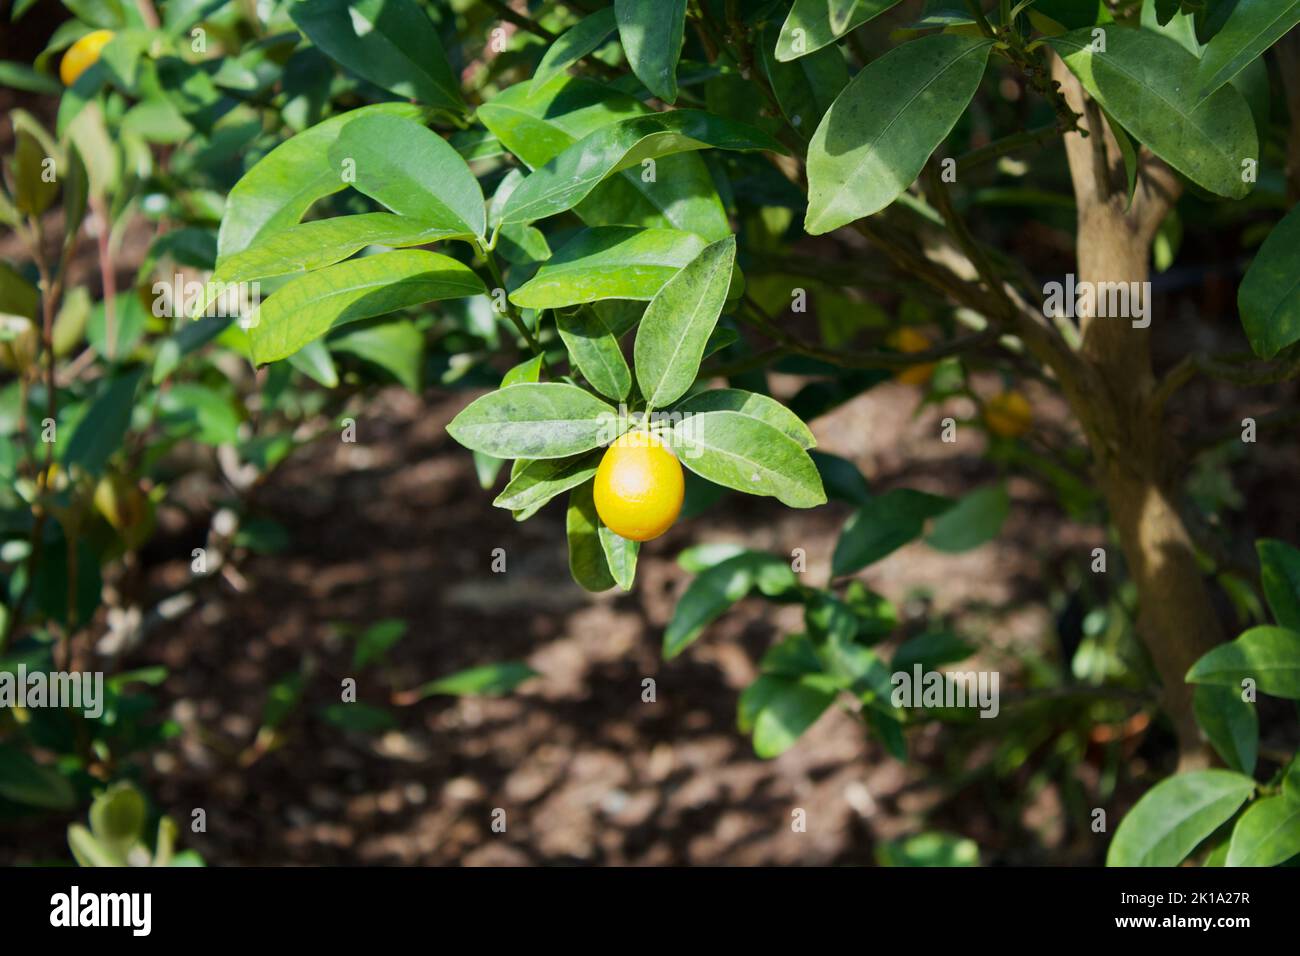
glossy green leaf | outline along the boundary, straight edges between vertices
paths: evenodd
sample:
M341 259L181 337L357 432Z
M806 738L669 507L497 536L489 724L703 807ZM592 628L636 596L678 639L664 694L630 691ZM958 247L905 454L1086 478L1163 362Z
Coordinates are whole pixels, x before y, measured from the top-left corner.
M110 331L107 299L96 302L91 310L86 329L87 340L99 355L112 361L123 361L129 358L134 349L144 335L148 313L137 292L132 290L119 293L113 300L113 326Z
M992 44L989 40L957 34L935 34L903 44L867 65L851 80L822 119L811 140L808 153L809 203L804 226L811 235L822 234L885 208L908 188L955 124L978 88Z
M934 549L949 553L958 553L971 550L997 537L1010 510L1010 499L1004 485L997 484L980 488L964 496L952 507L937 517L926 541Z
M236 283L308 272L336 263L371 245L398 248L421 245L452 237L469 237L470 233L431 225L421 220L384 213L366 213L300 223L264 236L242 251L226 257L212 276L211 283Z
M532 89L537 90L583 57L599 48L617 28L613 7L606 7L587 16L553 41L532 77Z
M678 601L663 639L663 655L665 659L674 658L699 637L707 626L753 589L761 577L775 575L793 575L788 562L775 555L752 551L743 551L707 568L694 579Z
M1226 86L1204 101L1196 102L1198 59L1170 38L1150 31L1113 26L1105 28L1105 53L1093 53L1093 29L1086 28L1047 40L1089 93L1126 130L1182 174L1208 191L1230 198L1244 198L1252 187L1243 177L1243 161L1259 159L1258 142L1248 104L1236 90Z
M858 468L850 461L842 457L818 451L811 451L810 455L822 478L824 487L829 497L860 506L867 504L871 499L870 487Z
M837 542L832 560L832 573L836 576L853 573L886 556L921 535L926 520L940 514L952 506L952 500L909 489L895 489L872 500L856 512L846 524Z
M609 571L617 584L624 591L630 590L634 582L636 570L636 564L640 546L639 542L625 539L602 524L598 530L599 537Z
M684 466L709 481L750 494L773 496L789 507L810 508L825 503L826 497L816 467L800 444L772 425L739 412L713 411L693 415L676 425L671 434L670 444Z
M1225 864L1230 867L1250 866L1255 867L1272 867L1284 862L1300 853L1300 806L1280 796L1262 797L1245 811L1234 827Z
M533 512L556 496L594 478L602 452L592 451L567 458L531 460L513 473L509 482L493 502L494 506L517 512Z
M307 343L297 351L287 357L287 361L295 369L327 388L337 388L339 381L337 368L327 346L321 338Z
M1178 865L1207 837L1233 816L1255 789L1255 783L1251 778L1235 772L1215 769L1180 774L1160 782L1145 794L1119 824L1107 853L1107 866L1169 867Z
M1271 358L1283 349L1300 340L1300 205L1290 211L1273 229L1263 243L1243 278L1238 291L1238 305L1242 323L1254 352L1264 358Z
M477 116L527 167L538 169L584 137L610 123L650 114L651 110L636 99L600 83L577 77L558 77L539 89L523 82L510 87L479 108ZM573 211L589 226L638 225L657 228L670 227L691 231L711 241L730 235L730 226L715 184L701 157L692 153L680 153L658 160L654 182L644 180L640 169L625 169L599 184Z
M780 144L754 127L698 110L676 110L618 121L593 131L531 174L512 192L503 212L504 223L530 222L568 210L586 198L599 183L622 170L635 170L640 176L647 162L655 162L654 181L658 179L657 160L671 155L711 148L784 152Z
M486 209L481 189L465 161L444 138L415 121L392 116L373 115L360 117L345 125L329 149L330 163L337 170L351 169L356 175L350 185L398 213L458 233L483 237L486 227Z
M781 109L791 125L805 137L810 136L830 106L849 81L849 72L843 55L838 47L830 46L788 62L776 59L776 28L770 27L764 33L760 47L763 68Z
M629 64L635 74L652 94L667 103L676 101L678 87L676 73L683 40L687 0L614 0L614 8L621 42Z
M523 308L552 309L606 299L651 300L664 284L699 254L706 244L697 234L675 230L606 226L584 230L555 252L532 279L511 293L510 300Z
M566 526L569 554L570 575L584 589L593 592L601 592L614 587L616 582L610 571L599 533L601 523L595 508L592 482L587 482L571 490L566 517Z
M574 311L556 312L556 324L574 365L597 391L611 399L625 400L631 389L632 377L615 332L596 311L585 306Z
M14 204L19 211L28 215L39 216L53 203L59 193L57 157L51 155L29 131L22 129L17 132L11 168Z
M839 22L832 25L831 4L826 0L796 0L782 25L775 49L777 61L790 61L814 52L834 42L839 37L896 5L900 0L859 0L855 3L843 5L849 12L838 18Z
M764 673L742 693L738 706L738 724L742 730L752 729L754 753L764 759L774 758L793 746L801 735L816 722L834 701L835 689L811 675L796 679Z
M434 107L460 112L464 109L457 82L441 46L437 32L426 14L414 0L299 0L288 8L293 21L320 50L358 76L403 98L410 98Z
M569 457L617 439L617 414L614 408L577 386L561 383L520 383L488 393L473 402L448 424L447 432L462 446L504 458L544 459Z
M1265 597L1277 625L1300 633L1300 550L1284 542L1272 539L1260 539L1255 543L1261 566L1261 580Z
M1239 73L1300 22L1300 0L1237 0L1223 26L1209 42L1202 55L1197 74L1199 95L1204 100Z
M1242 699L1241 689L1214 685L1201 685L1194 689L1194 711L1197 722L1218 754L1229 767L1248 775L1253 774L1257 758L1259 735L1259 723L1254 705Z
M1300 701L1300 633L1280 627L1262 626L1249 629L1234 641L1213 648L1199 659L1188 672L1186 680L1191 683L1221 685L1240 689L1243 680L1252 679L1261 692L1279 697Z
M736 389L712 389L697 394L679 403L674 410L684 415L716 411L732 411L764 422L776 428L795 441L806 450L815 447L816 440L809 428L792 412L777 400L762 394Z
M894 672L911 672L914 665L920 664L923 671L939 670L944 665L965 660L975 652L975 648L951 632L945 631L928 631L902 643L895 652L890 663L890 669Z
M262 236L297 223L317 200L346 188L340 170L329 161L329 149L344 126L360 117L378 114L416 119L421 115L418 106L405 103L381 103L333 117L293 137L275 148L248 170L232 188L227 198L218 238L218 261L245 249Z
M682 395L694 384L707 341L715 326L725 302L732 278L736 248L734 236L709 245L662 286L649 304L638 327L634 348L636 376L642 395L651 408L665 408Z
M395 311L430 301L482 294L486 291L480 279L465 265L444 255L421 250L401 250L335 264L294 279L265 300L248 319L254 363L262 364L287 357L308 342L321 337L338 325Z
M421 685L413 694L419 699L435 695L474 696L498 696L509 693L525 681L540 675L525 663L518 661L509 661L470 668Z

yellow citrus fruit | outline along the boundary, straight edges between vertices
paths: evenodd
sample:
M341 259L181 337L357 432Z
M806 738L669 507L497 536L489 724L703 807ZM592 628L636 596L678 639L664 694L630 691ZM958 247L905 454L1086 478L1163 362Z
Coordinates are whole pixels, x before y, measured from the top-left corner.
M986 403L983 414L985 423L989 430L999 436L1007 438L1017 437L1027 432L1032 422L1032 412L1028 401L1022 393L1016 390L1011 390L994 396Z
M85 70L99 60L102 49L114 38L115 34L110 30L96 30L83 36L73 43L63 57L60 64L60 76L65 86L72 86Z
M596 472L593 491L597 513L605 525L623 538L636 541L648 541L664 533L675 521L681 510L684 494L684 479L680 463L658 438L646 431L627 432L608 447Z
M905 353L922 352L932 347L932 342L927 336L909 327L902 327L889 337L888 342L893 348ZM935 368L934 362L906 367L895 373L894 378L903 384L922 385L929 381Z

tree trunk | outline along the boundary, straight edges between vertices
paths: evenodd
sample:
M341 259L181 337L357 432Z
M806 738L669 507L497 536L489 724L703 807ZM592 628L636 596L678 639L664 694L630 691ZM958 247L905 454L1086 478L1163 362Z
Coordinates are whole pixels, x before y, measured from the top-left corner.
M1159 408L1150 401L1155 385L1149 346L1150 329L1134 327L1133 318L1088 314L1080 316L1083 358L1092 368L1100 393L1067 394L1090 438L1098 483L1106 499L1139 597L1138 631L1163 684L1162 703L1178 735L1181 769L1206 765L1211 757L1194 718L1191 687L1183 680L1192 663L1224 638L1179 507L1180 461ZM1103 118L1059 59L1053 70L1071 107L1083 115L1080 125L1092 131L1089 137L1067 134L1066 145L1078 207L1077 251L1079 283L1147 283L1152 243L1158 226L1176 201L1181 185L1174 173L1146 152L1136 192L1129 205L1120 151Z

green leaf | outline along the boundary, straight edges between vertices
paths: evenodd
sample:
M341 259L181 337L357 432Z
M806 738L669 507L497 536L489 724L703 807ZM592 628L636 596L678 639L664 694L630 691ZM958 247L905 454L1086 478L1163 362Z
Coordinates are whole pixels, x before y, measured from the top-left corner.
M903 642L894 653L890 666L892 672L911 672L915 665L920 664L923 671L937 670L944 665L964 660L974 653L976 649L949 631L929 631Z
M59 96L63 91L63 87L57 79L46 74L38 72L25 63L5 60L0 62L0 86L48 96Z
M112 854L98 843L87 828L78 824L73 824L68 827L68 838L69 848L78 866L85 867L121 867L126 865L126 861Z
M338 263L294 279L274 293L253 312L248 321L254 363L263 364L283 358L340 324L384 314L430 301L485 294L482 282L467 266L447 256L422 250L401 250Z
M806 137L813 131L833 102L849 81L849 72L843 55L837 47L827 47L788 63L776 59L776 30L772 26L764 33L760 48L763 68L781 109L793 127Z
M403 98L411 98L434 107L460 112L465 110L458 91L458 84L439 41L437 32L426 14L413 0L300 0L288 8L294 23L328 56L362 78Z
M1121 821L1108 850L1107 866L1169 867L1178 865L1207 837L1233 816L1255 789L1255 783L1251 778L1235 772L1215 769L1180 774L1162 781L1146 793Z
M1255 353L1264 358L1271 358L1283 349L1300 340L1300 220L1300 205L1290 211L1268 235L1248 269L1239 287L1238 304L1243 326Z
M765 652L760 662L760 669L763 673L796 678L809 674L823 673L823 666L814 644L806 634L793 634L772 646Z
M331 165L341 172L348 161L355 163L355 188L397 213L461 234L483 237L486 226L486 206L480 187L465 161L441 136L417 122L394 116L372 115L359 118L343 127L329 151Z
M329 148L344 126L363 116L378 114L416 119L422 114L417 106L406 103L381 103L333 117L298 134L275 148L244 174L231 190L227 198L218 238L218 262L245 249L261 236L298 223L309 208L319 199L340 191L346 186L339 169L329 161Z
M634 73L654 96L669 104L676 100L678 87L676 73L683 40L687 0L615 0L614 7L621 42L629 64Z
M408 629L407 623L400 619L391 618L379 621L367 628L358 636L353 655L353 666L360 668L384 659L388 651L404 637Z
M711 148L786 152L777 141L751 126L701 111L684 109L631 118L603 126L575 143L524 179L511 194L503 212L504 223L523 223L549 217L572 208L588 196L599 183L622 170L635 170L640 175L647 160L656 164L654 180L658 179L657 160L671 155Z
M949 553L958 553L971 550L997 537L1009 512L1011 502L1004 485L995 484L978 489L963 497L952 507L937 517L926 541L933 549Z
M556 459L541 459L529 461L512 474L510 481L494 501L494 506L530 515L556 496L594 478L602 454L597 450L576 456Z
M89 813L90 830L98 844L116 857L125 859L128 853L141 839L144 829L147 811L144 796L129 783L121 782L111 786L93 800Z
M27 129L17 131L12 164L14 203L19 211L27 215L40 216L58 197L60 187L57 178L51 179L46 176L47 159L57 164L57 157L51 156L47 151ZM56 177L59 171L56 164L52 169Z
M679 600L664 635L663 654L665 659L673 659L698 638L705 628L750 591L762 577L770 581L794 575L788 563L775 555L753 551L745 551L719 562L701 573L693 580Z
M1188 672L1186 680L1191 683L1229 686L1240 689L1243 679L1253 680L1261 692L1279 697L1300 701L1300 633L1279 627L1262 626L1249 629L1234 641L1215 647L1200 658Z
M24 752L13 746L0 745L0 797L22 804L53 810L68 810L76 805L76 794L70 782L53 768L37 764Z
M651 114L651 110L639 101L604 84L576 77L558 77L539 90L527 83L514 84L478 110L477 117L529 168L537 169L597 129L620 120ZM672 227L696 233L707 240L721 239L730 234L730 226L711 174L698 154L680 153L658 160L655 181L643 181L640 169L627 169L602 182L574 211L588 226L635 225L659 228Z
M1250 192L1251 184L1243 181L1243 161L1259 159L1258 142L1248 104L1234 88L1222 88L1205 101L1196 102L1198 60L1175 41L1154 32L1113 26L1105 28L1106 53L1092 53L1093 30L1086 28L1047 40L1094 99L1139 141L1196 184L1218 195L1240 199Z
M262 279L308 272L336 263L371 245L399 248L420 245L453 237L466 238L473 234L430 224L422 220L385 213L366 213L305 222L265 235L245 249L226 257L212 275L211 284L246 282ZM206 300L194 313L202 313L208 304Z
M829 497L860 506L868 503L872 497L869 486L859 470L852 462L842 457L818 451L811 451L810 455L818 469Z
M146 309L136 291L125 291L113 298L113 316L114 322L111 341L109 334L107 300L98 301L92 309L87 326L87 340L97 353L111 361L121 361L127 359L144 334L147 317Z
M292 367L326 388L336 388L339 382L337 367L324 341L319 339L306 343L301 349L286 358Z
M340 334L329 337L328 346L332 352L352 355L386 371L397 381L413 393L419 393L424 360L424 336L415 323L409 320L383 322L345 330Z
M832 574L838 576L853 573L886 556L921 535L926 520L940 514L952 506L952 500L909 489L895 489L870 501L855 513L846 524L837 542L832 560Z
M438 694L460 696L498 696L509 693L525 681L540 674L524 663L517 660L470 668L424 684L415 692L419 699Z
M817 721L834 700L835 691L812 676L796 679L764 673L742 693L738 707L738 724L742 731L752 728L754 753L762 759L774 758L790 748L807 729Z
M585 17L555 40L548 49L533 75L531 88L534 92L585 56L602 46L606 40L617 28L613 7L607 7Z
M685 393L695 381L706 344L725 303L733 272L736 247L734 236L711 244L660 288L645 311L637 331L634 349L636 376L642 394L650 408L664 408Z
M1292 759L1284 772L1282 787L1284 796L1294 804L1300 805L1300 751Z
M136 390L145 370L137 368L108 380L97 397L75 427L63 457L64 468L77 467L92 475L99 475L111 455L120 448L130 423Z
M528 359L511 368L503 377L500 383L502 387L523 383L538 383L543 362L543 356L539 354Z
M1257 757L1259 733L1258 718L1253 704L1243 700L1239 689L1213 685L1201 685L1194 689L1194 712L1197 721L1216 751L1228 766L1248 775L1253 774Z
M798 442L765 422L731 410L695 414L675 425L669 442L682 464L698 475L720 485L751 494L773 496L789 507L810 508L825 503L826 497L815 465Z
M1226 22L1209 42L1202 56L1197 73L1199 96L1203 101L1230 80L1300 22L1300 0L1237 0Z
M809 203L804 226L810 234L819 235L884 209L911 185L929 158L951 130L977 90L993 42L959 34L936 34L903 44L867 65L851 80L822 119L810 143L808 155Z
M363 734L378 734L396 728L398 723L395 717L385 709L355 701L334 703L321 709L320 715L326 723L343 730Z
M582 307L574 311L560 311L556 313L556 325L574 365L594 388L607 397L621 401L627 398L632 386L632 377L615 332L594 308Z
M766 395L737 389L713 389L696 394L679 403L674 410L684 415L718 411L732 411L763 422L776 428L799 444L805 450L813 448L817 442L809 428L791 411L778 401Z
M635 579L636 565L640 544L622 537L602 524L597 530L608 568L615 581L622 590L627 591L631 589Z
M595 508L593 493L593 481L578 486L571 491L566 517L566 526L569 554L569 564L571 575L580 586L591 592L601 592L614 587L616 582L610 571L599 533L601 523Z
M1272 867L1284 862L1300 853L1300 806L1280 796L1262 797L1245 811L1234 827L1226 860L1226 866Z
M584 230L555 252L532 279L511 293L510 300L523 308L552 309L605 299L651 300L666 282L699 254L706 244L698 235L671 229L645 229L630 227L603 226Z
M1261 581L1266 600L1277 624L1292 631L1300 632L1300 551L1284 542L1272 539L1260 539L1255 543L1261 566Z
M904 867L979 867L979 846L971 839L940 832L928 832L880 844L877 853L877 859L881 866Z
M832 43L844 34L896 5L900 0L860 0L852 5L850 13L832 25L831 4L826 0L796 0L782 27L775 48L776 59L783 62L793 60L814 52Z
M616 409L577 386L564 383L521 383L491 392L474 401L448 424L447 431L458 442L468 448L504 458L544 459L565 458L594 448L618 438Z

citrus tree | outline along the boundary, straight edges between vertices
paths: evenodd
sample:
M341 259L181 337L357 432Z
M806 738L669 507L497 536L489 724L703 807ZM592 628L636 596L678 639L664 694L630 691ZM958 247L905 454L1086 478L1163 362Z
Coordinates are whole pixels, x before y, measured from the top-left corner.
M1153 857L1117 838L1112 861L1178 862L1257 794L1237 830L1273 811L1294 836L1299 818L1277 774L1258 784L1244 752L1259 723L1237 684L1297 700L1297 559L1280 541L1264 550L1264 589L1276 621L1224 645L1223 596L1259 620L1258 569L1232 562L1233 543L1188 495L1187 474L1224 442L1291 441L1295 414L1285 407L1236 423L1209 445L1181 435L1169 413L1188 384L1205 377L1245 389L1300 375L1295 200L1300 192L1299 56L1290 37L1300 5L1256 0L905 2L894 0L637 0L538 3L299 0L261 5L80 3L32 65L4 64L6 84L59 98L53 129L18 111L0 216L23 239L28 260L3 269L7 387L5 652L27 634L70 667L76 636L95 615L102 573L117 575L152 532L174 446L199 442L245 490L305 440L302 422L341 414L354 394L382 381L478 388L446 432L472 453L482 485L520 522L560 498L573 579L590 591L634 588L639 546L734 491L809 510L834 499L852 506L823 581L809 581L804 557L703 544L679 559L694 575L664 636L665 657L678 655L746 594L804 607L805 630L773 645L739 704L739 722L763 757L781 753L837 699L848 700L893 755L907 757L906 729L928 710L892 700L891 673L963 660L974 648L938 628L885 655L878 644L898 632L897 610L857 575L914 539L946 553L972 549L998 534L1011 502L1001 481L955 499L904 487L878 494L847 459L817 451L810 421L886 380L919 388L927 404L967 403L976 414L945 418L937 441L961 443L982 434L1002 475L1028 474L1054 492L1063 514L1112 527L1120 554L1080 556L1093 573L1127 574L1146 678L1178 743L1181 788L1214 787L1221 814L1201 815L1200 789L1146 807L1179 829ZM1236 293L1244 348L1183 351L1158 369L1152 336L1178 337L1175 317L1151 312L1150 272L1175 260L1185 219L1239 233L1249 264ZM1015 233L1039 220L1063 226L1077 236L1065 283L1043 283L1022 260ZM116 291L112 258L126 223L141 216L160 226L134 290ZM1059 394L1075 417L1077 441L1026 444L1035 421L1024 383ZM97 242L103 299L67 282L67 265L84 234ZM772 395L771 371L803 376L805 387L782 402ZM165 264L208 281L153 284ZM996 395L974 387L975 373L993 372L1006 384ZM67 805L67 788L45 773L48 805ZM1230 860L1280 862L1300 849L1282 856L1223 850ZM84 738L74 747L84 771L95 759ZM155 675L119 674L121 689Z

